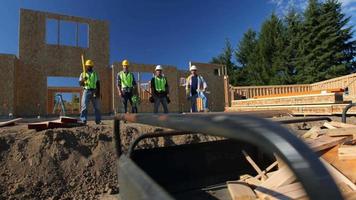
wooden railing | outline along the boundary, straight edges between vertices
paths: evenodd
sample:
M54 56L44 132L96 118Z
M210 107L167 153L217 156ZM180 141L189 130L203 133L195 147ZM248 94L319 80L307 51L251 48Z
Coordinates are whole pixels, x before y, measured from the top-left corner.
M252 98L256 96L271 95L278 94L282 94L296 92L301 92L310 91L312 87L308 84L300 84L298 85L281 85L261 86L250 86L230 87L231 97L232 100L244 98Z
M311 85L312 90L320 90L334 88L341 88L345 89L347 87L349 91L349 96L353 97L354 95L356 98L356 73L354 74L352 74L340 77L327 80L319 82L312 84Z

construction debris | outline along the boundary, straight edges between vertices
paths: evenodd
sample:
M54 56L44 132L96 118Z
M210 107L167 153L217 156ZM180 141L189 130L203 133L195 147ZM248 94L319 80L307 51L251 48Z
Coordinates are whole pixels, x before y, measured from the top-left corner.
M3 122L0 122L0 127L11 126L16 124L16 122L20 122L18 121L22 120L22 118L17 118L15 119Z
M354 199L356 196L356 146L353 142L354 136L356 129L355 125L331 121L319 126L314 126L308 131L302 135L307 145L320 155L320 160L324 165L331 175L340 189L345 199ZM226 182L232 199L249 199L255 197L258 199L308 199L303 187L297 180L293 173L281 159L276 156L276 161L274 162L264 170L260 169L248 154L247 152L243 151L246 159L257 173L255 177L248 174L241 176L239 181ZM276 165L280 166L278 170L270 172ZM235 191L246 192L247 195L239 194ZM247 184L251 188L247 188L243 183ZM331 129L322 129L322 127L327 127ZM255 191L252 194L250 190Z
M56 128L68 128L72 127L81 126L85 124L78 122L78 119L74 118L66 117L60 117L60 119L51 121L40 122L36 123L29 123L28 125L28 129L34 129L37 131Z

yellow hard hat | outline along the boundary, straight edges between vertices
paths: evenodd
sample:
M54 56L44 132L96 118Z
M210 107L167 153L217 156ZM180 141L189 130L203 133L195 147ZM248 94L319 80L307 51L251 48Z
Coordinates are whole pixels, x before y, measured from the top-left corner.
M94 62L91 60L86 60L85 65L86 66L92 66L93 67L94 66Z
M127 60L123 60L122 63L123 66L128 66L129 65L129 61Z

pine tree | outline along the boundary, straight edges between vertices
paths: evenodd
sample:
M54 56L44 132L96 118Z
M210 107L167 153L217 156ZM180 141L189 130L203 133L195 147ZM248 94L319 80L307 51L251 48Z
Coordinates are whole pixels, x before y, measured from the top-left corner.
M347 74L355 66L352 60L355 56L355 49L354 47L355 41L352 41L352 27L345 27L351 18L345 18L345 16L341 10L341 4L334 0L328 0L324 3L320 4L317 0L309 0L309 4L307 9L305 12L305 21L301 36L301 43L298 49L298 57L297 78L299 83L311 83Z
M341 9L341 3L335 0L328 0L321 6L321 15L319 19L321 27L321 29L318 36L321 38L321 43L319 48L321 52L320 59L320 65L318 67L319 75L317 78L320 80L328 79L332 78L349 73L353 67L352 64L352 60L356 53L353 45L356 41L352 41L352 27L346 27L346 26L350 20L350 16L346 18Z
M254 84L254 82L252 78L254 73L253 70L253 64L255 63L255 59L257 40L257 33L251 29L247 29L249 30L246 32L241 40L237 46L235 53L235 58L237 62L238 63L236 72L234 77L237 83L237 85L250 85Z
M225 46L222 53L216 57L213 57L210 63L220 64L227 67L227 73L230 77L230 84L235 84L236 80L234 78L236 67L232 60L232 58L234 50L229 40L227 39L226 38L225 45Z
M283 33L283 25L280 19L273 13L270 18L263 23L259 37L257 46L257 50L256 61L254 65L254 69L256 78L256 85L280 84L283 76L284 67L283 64L274 64L274 61L279 59L280 54L277 53L281 47L283 49L283 38L281 38Z

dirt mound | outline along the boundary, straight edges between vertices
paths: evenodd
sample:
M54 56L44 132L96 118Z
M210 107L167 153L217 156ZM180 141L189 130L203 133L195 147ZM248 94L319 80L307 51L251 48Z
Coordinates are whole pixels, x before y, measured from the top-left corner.
M112 143L112 131L111 126L102 126L90 125L90 126L67 129L55 129L38 132L26 130L26 127L17 128L17 126L2 131L0 138L0 192L1 198L20 199L93 199L98 197L98 195L106 192L113 193L117 192L118 188L116 168L116 157Z

